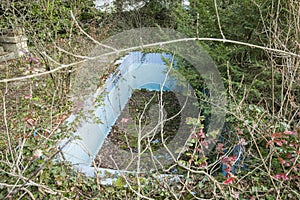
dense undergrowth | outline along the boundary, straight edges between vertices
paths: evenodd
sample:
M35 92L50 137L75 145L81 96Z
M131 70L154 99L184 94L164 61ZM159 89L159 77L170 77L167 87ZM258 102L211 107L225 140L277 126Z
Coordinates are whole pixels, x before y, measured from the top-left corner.
M291 0L283 2L275 0L261 1L217 1L218 16L213 1L191 0L189 9L183 9L177 1L168 1L165 5L155 0L148 3L141 9L128 12L121 12L120 7L124 1L117 1L118 5L115 13L100 12L92 8L92 1L73 0L69 4L62 0L52 1L4 1L1 5L0 29L23 27L29 40L29 53L17 60L1 63L0 68L1 107L0 112L0 199L131 199L142 198L167 199L300 199L300 121L299 31L299 3ZM196 131L191 131L188 147L179 161L172 166L168 166L162 171L151 171L139 175L128 174L118 177L112 186L100 185L101 177L90 178L76 172L68 163L54 161L60 153L58 146L61 139L70 136L74 130L67 126L65 120L73 110L73 104L70 97L72 93L72 80L79 65L75 65L46 75L12 81L4 81L6 79L35 74L52 70L61 65L79 61L91 51L95 45L83 32L100 41L116 33L126 30L146 26L157 26L175 29L191 37L223 38L259 45L266 49L260 49L223 42L201 42L202 46L207 50L216 63L224 81L227 93L226 122L218 143L209 156L203 156L203 150L206 146L205 119L190 119L186 122L197 125ZM189 67L181 70L196 86L200 80L197 74L188 73ZM160 174L176 175L178 181L171 181L169 177L159 178ZM76 18L81 30L70 14L71 9ZM232 151L244 152L240 157ZM198 95L203 92L200 86ZM103 80L108 74L103 74Z

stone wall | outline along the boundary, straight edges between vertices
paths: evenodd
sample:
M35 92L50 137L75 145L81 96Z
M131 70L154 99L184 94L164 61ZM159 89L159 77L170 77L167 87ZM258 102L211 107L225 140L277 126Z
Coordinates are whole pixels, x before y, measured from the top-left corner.
M27 38L21 33L17 31L7 30L1 30L0 37L0 62L6 61L20 57L26 53L24 52L28 52L27 42Z

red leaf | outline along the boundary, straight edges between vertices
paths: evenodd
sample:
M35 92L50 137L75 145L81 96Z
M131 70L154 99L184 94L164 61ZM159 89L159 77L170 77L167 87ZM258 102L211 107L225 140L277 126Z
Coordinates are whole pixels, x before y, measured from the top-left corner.
M230 157L226 156L222 157L221 160L222 163L228 165L233 165L236 160L236 155L232 155L234 156L228 156Z
M282 146L283 145L282 141L278 140L280 141L275 141L278 146Z
M286 156L287 159L291 159L292 157L292 153L288 153Z
M237 128L237 133L238 135L242 135L243 133L240 128Z
M241 138L239 142L239 144L244 145L244 146L248 144L247 143L244 138Z
M29 99L33 96L30 94L28 94L24 96L25 99Z
M224 148L224 144L220 143L218 143L216 149L217 151L222 152L223 152Z
M191 137L193 139L197 139L197 135L196 134L192 134Z
M271 137L275 139L276 138L280 138L284 136L284 134L280 132L278 132L271 135Z
M297 135L297 134L296 130L295 132L291 131L285 131L284 133L287 135Z
M288 162L286 163L285 164L286 167L290 167L292 165Z
M205 161L203 162L200 164L199 163L199 168L206 167L207 166L207 162Z
M205 139L204 141L201 141L201 144L203 147L208 149L209 144L208 143Z
M278 160L279 160L281 164L285 164L286 162L283 158L279 157Z
M224 184L228 185L233 183L234 182L234 178L232 177L229 178L224 181Z
M297 145L296 144L291 142L289 145L291 147L296 147Z
M203 140L205 137L205 133L203 132L203 128L200 128L198 133L197 133Z
M271 140L267 142L266 147L267 149L269 145L274 143L274 140Z
M278 174L274 175L274 178L277 179L282 179L283 181L288 180L289 180L288 176L284 173L280 174Z
M231 166L227 166L224 171L224 172L231 173L232 171L232 167Z

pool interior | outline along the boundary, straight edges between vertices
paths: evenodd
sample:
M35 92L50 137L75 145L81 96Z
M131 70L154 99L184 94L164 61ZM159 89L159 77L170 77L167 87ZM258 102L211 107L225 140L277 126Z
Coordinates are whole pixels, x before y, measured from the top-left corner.
M110 143L114 144L119 148L126 151L137 153L138 136L139 132L143 138L141 141L142 150L149 148L148 151L155 151L160 148L163 148L162 143L162 139L165 143L169 143L174 137L178 130L180 125L181 115L180 110L181 106L177 99L176 94L171 91L162 91L162 99L164 119L165 121L161 126L159 123L160 119L159 119L161 110L160 109L161 92L147 89L136 89L133 93L131 98L130 98L115 124L113 125L111 130L97 156L95 159L95 166L115 169L116 168L108 157L106 156L115 154L110 148L111 147ZM161 134L161 129L163 134L163 139Z
M101 106L93 106L91 98L87 100L89 107L102 123L95 123L86 121L82 121L74 135L81 138L73 140L63 150L64 158L85 174L92 176L94 175L94 166L115 169L115 164L104 160L108 158L111 162L110 156L119 152L127 151L127 153L120 157L120 160L128 161L131 153L136 153L137 134L136 127L146 102L153 97L151 105L142 117L141 122L142 127L153 127L148 124L155 121L159 107L157 98L162 91L166 97L164 111L167 117L176 113L182 104L177 102L178 93L181 94L193 93L193 90L188 83L183 86L182 84L178 85L176 77L167 76L170 66L166 66L166 60L172 61L172 55L168 54L152 53L131 52L123 58L115 73L108 78L102 88L95 92L93 99L104 93ZM174 139L174 131L178 131L178 126L182 127L186 125L178 123L178 119L183 117L179 113L178 117L169 122L165 122L164 127L166 136L169 140ZM145 142L141 141L144 149L150 143L150 148L159 149L161 141L160 129L157 129L157 133L145 138ZM196 118L199 111L194 107L187 111L193 113ZM72 122L77 117L73 115L67 121ZM197 104L197 100L193 100L192 104ZM176 69L176 61L172 67ZM186 131L192 127L184 127ZM161 158L167 155L162 153Z
M169 76L168 71L176 65L176 61L172 62L172 55L164 53L151 53L131 52L123 58L121 63L116 70L106 81L102 88L98 89L92 97L86 100L85 105L87 105L84 110L90 111L91 109L93 115L97 116L102 123L98 123L86 120L82 120L77 130L77 131L73 134L81 139L73 139L63 150L64 158L78 168L83 170L84 172L91 171L91 169L86 170L93 162L109 133L119 117L135 90L146 89L150 91L158 91L182 93L191 93L192 89L188 83L179 85L177 83L177 78ZM100 106L93 104L94 99L101 95L103 95L102 102ZM71 115L72 116L68 119L69 123L73 122L77 116ZM166 63L173 63L174 65L168 67ZM159 139L158 137L154 139L154 143Z

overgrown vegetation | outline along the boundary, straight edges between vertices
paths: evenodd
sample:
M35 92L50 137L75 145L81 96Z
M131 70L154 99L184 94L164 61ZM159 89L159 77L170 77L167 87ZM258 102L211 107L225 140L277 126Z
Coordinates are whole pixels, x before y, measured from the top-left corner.
M1 91L0 128L0 199L133 199L138 198L173 199L300 199L300 180L300 78L299 74L300 26L300 4L292 0L283 1L273 0L251 0L231 1L191 0L188 8L181 7L181 1L145 1L145 6L139 9L125 12L120 8L129 1L116 0L116 10L111 13L95 10L92 0L74 0L70 1L58 0L34 0L18 1L2 0L0 11L0 30L22 28L28 38L30 51L21 59L0 63L0 87ZM128 29L153 26L172 28L190 37L207 38L220 38L224 41L199 41L216 63L224 81L227 93L226 122L218 143L210 157L204 156L203 152L207 145L204 118L190 119L186 123L194 124L197 128L192 132L183 156L174 166L163 167L163 173L173 176L161 178L159 171L154 170L143 174L125 174L119 177L112 186L100 185L101 177L88 177L73 170L68 163L56 162L54 158L60 153L58 146L62 138L67 138L73 131L66 125L65 120L73 110L73 104L70 100L72 79L86 55L105 38ZM182 73L188 76L194 85L198 85L199 77L183 68ZM197 92L199 99L203 93L203 88L199 87ZM57 68L72 63L76 63L53 72ZM104 80L107 75L104 73L103 77L99 77L99 83ZM234 151L243 152L239 158ZM32 78L23 77L35 74ZM17 77L24 79L8 80ZM251 45L237 44L243 42Z

